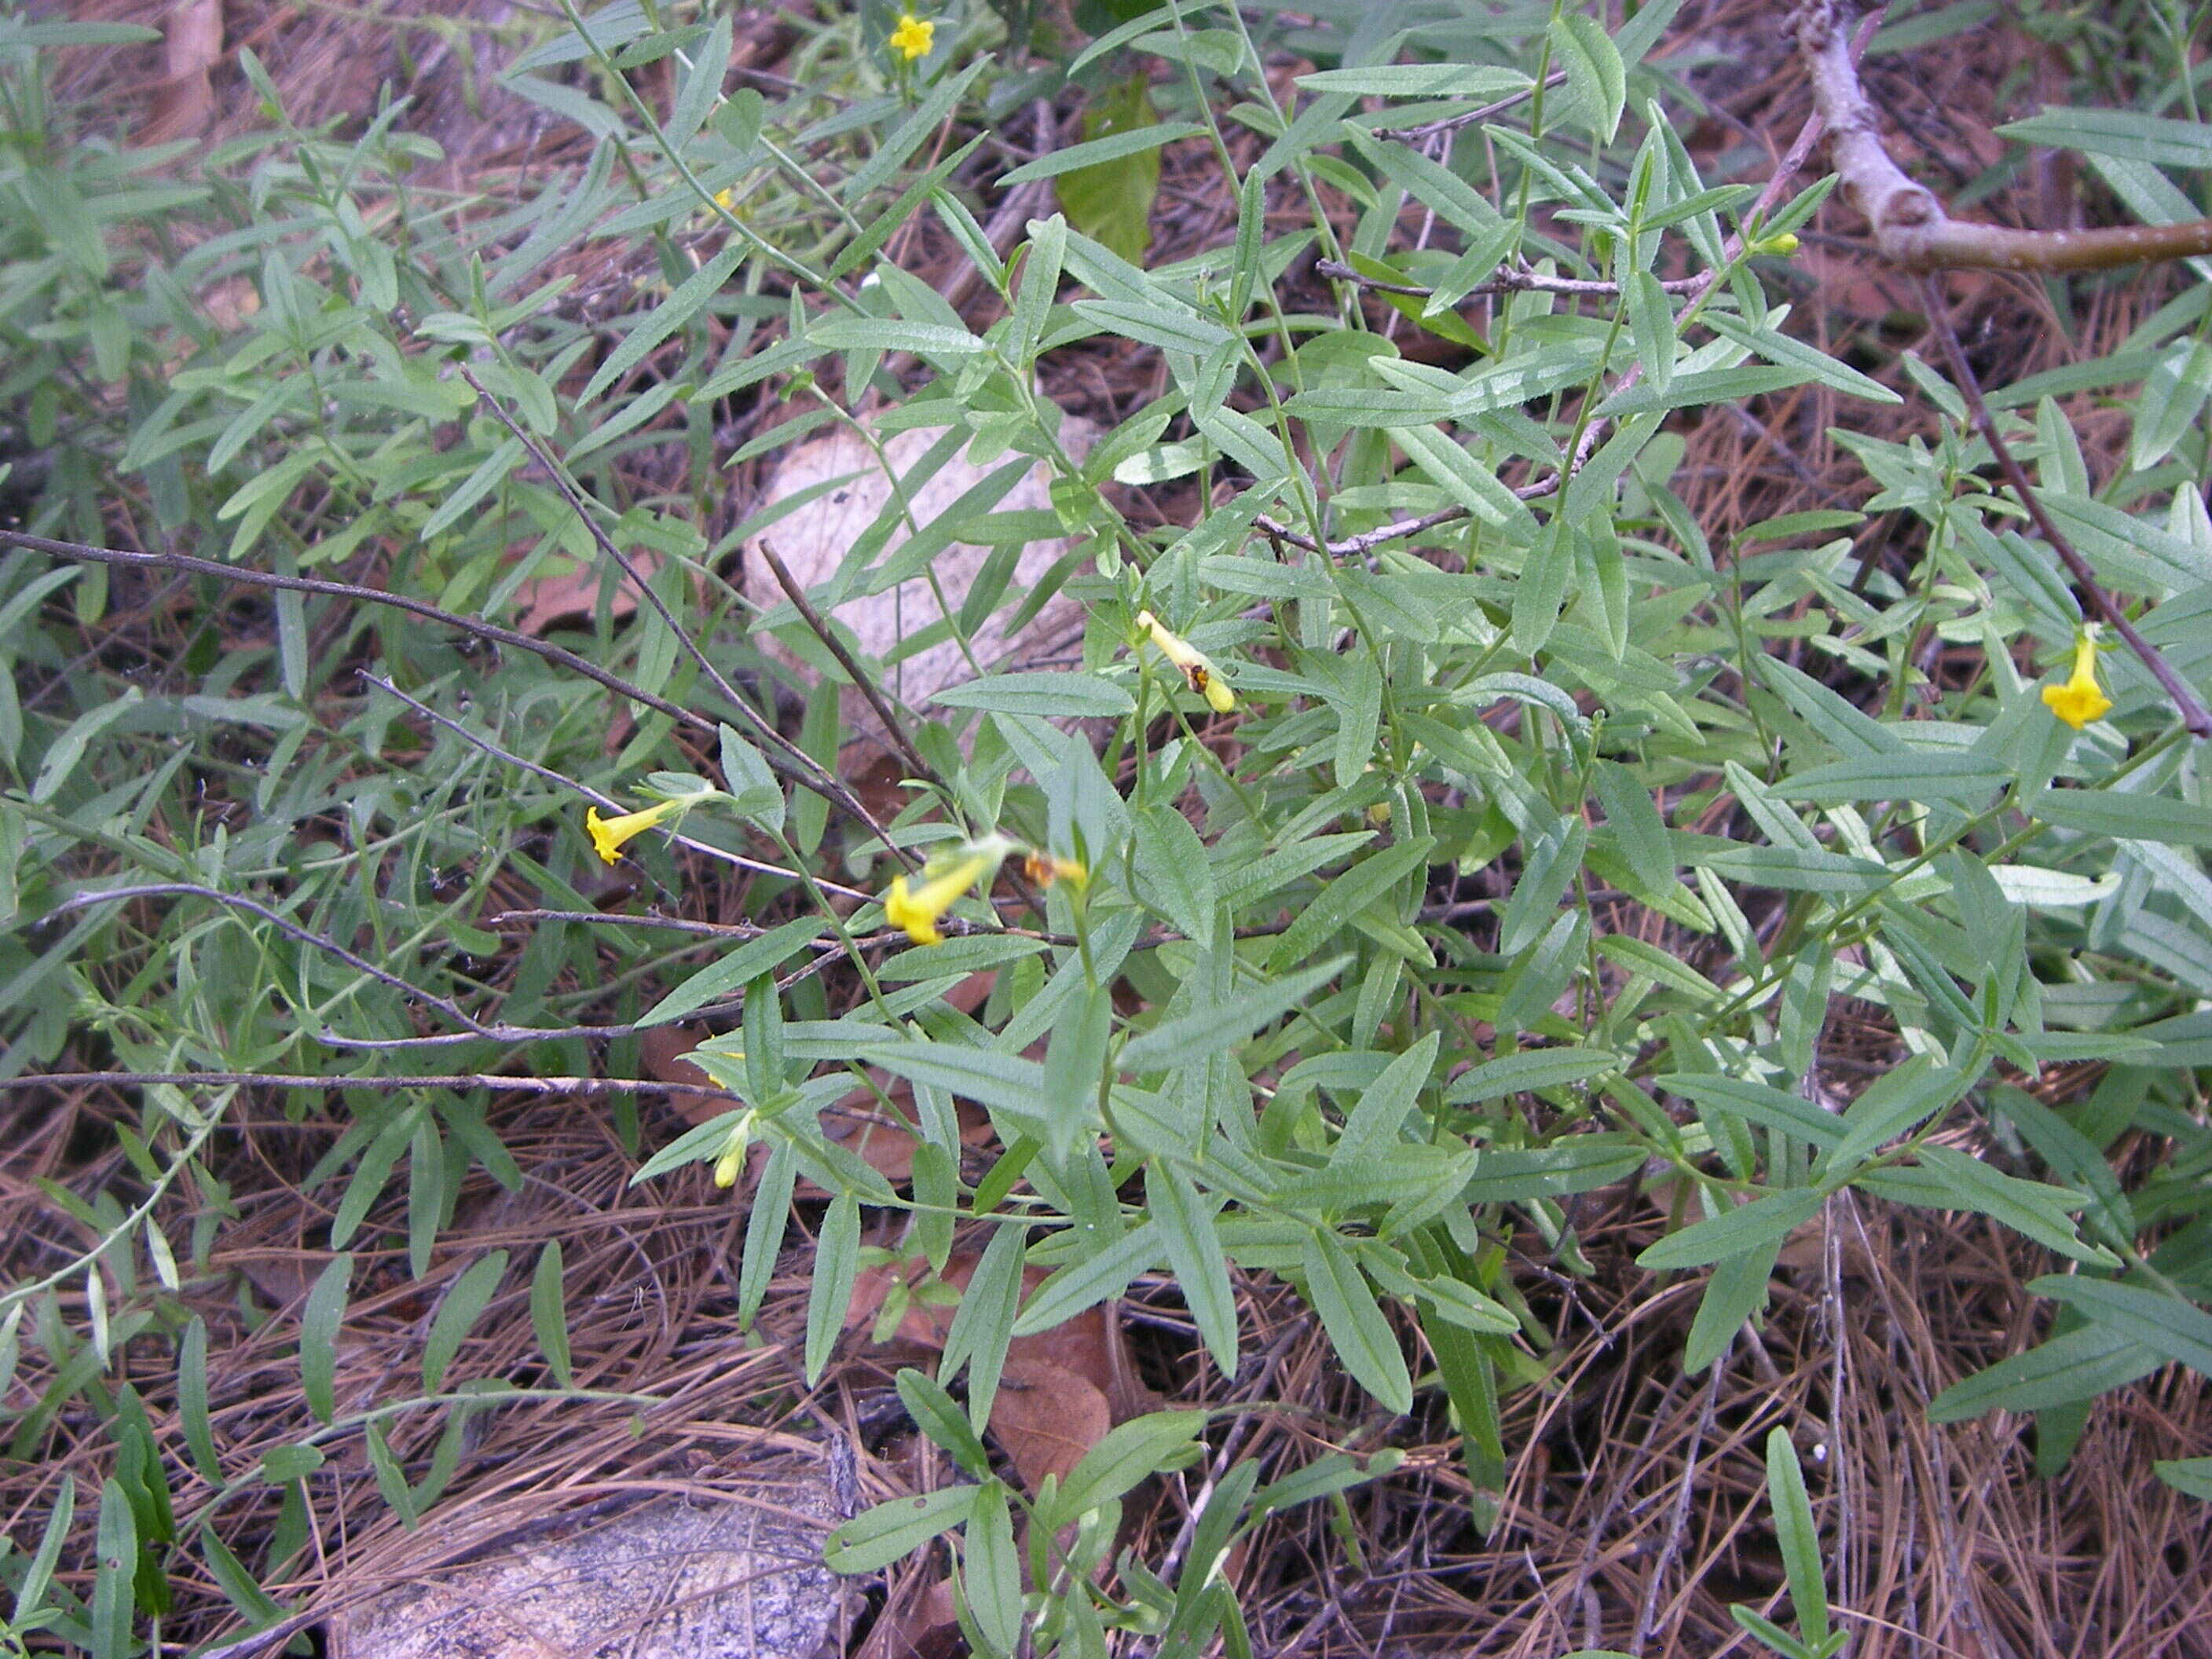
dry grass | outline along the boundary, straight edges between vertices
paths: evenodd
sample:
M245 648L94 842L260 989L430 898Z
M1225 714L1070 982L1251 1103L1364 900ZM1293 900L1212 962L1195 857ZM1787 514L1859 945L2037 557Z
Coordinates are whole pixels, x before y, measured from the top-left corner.
M1125 1316L1148 1382L1174 1401L1220 1407L1212 1447L1284 1471L1332 1449L1405 1449L1400 1473L1351 1497L1344 1533L1322 1507L1275 1522L1231 1564L1258 1650L1280 1659L1417 1653L1546 1656L1584 1645L1683 1656L1750 1650L1727 1604L1775 1610L1783 1577L1761 1492L1766 1432L1790 1428L1807 1467L1838 1604L1861 1657L2212 1655L2212 1541L2198 1509L2155 1480L2149 1463L2212 1444L2201 1379L2171 1369L2098 1401L2064 1469L2039 1477L2032 1424L2005 1417L1935 1429L1922 1407L1947 1385L2037 1340L2048 1308L2020 1288L2045 1264L1989 1224L1844 1198L1786 1258L1769 1317L1705 1378L1680 1375L1695 1283L1662 1285L1632 1265L1662 1220L1644 1194L1598 1194L1578 1214L1593 1278L1564 1279L1531 1243L1519 1282L1559 1338L1505 1400L1510 1474L1495 1532L1478 1532L1455 1438L1441 1418L1376 1419L1292 1298L1267 1279L1247 1285L1244 1379L1231 1391L1202 1360L1170 1285L1140 1284ZM653 1399L512 1405L473 1417L433 1528L410 1535L381 1501L358 1436L334 1438L301 1547L267 1586L316 1617L394 1580L559 1515L673 1490L746 1493L762 1460L853 1460L864 1502L942 1476L913 1440L860 1334L816 1390L800 1384L793 1337L753 1341L734 1326L732 1284L746 1209L690 1171L641 1189L604 1102L495 1103L491 1123L526 1176L512 1194L473 1174L427 1277L409 1276L404 1200L392 1197L362 1226L336 1384L341 1412L411 1395L423 1334L454 1274L483 1249L511 1250L509 1277L454 1365L454 1377L543 1382L527 1311L527 1267L547 1239L562 1240L579 1386ZM301 1301L325 1264L333 1190L301 1182L349 1115L338 1100L246 1102L209 1163L234 1207L179 1303L208 1324L216 1445L228 1477L314 1432L294 1347ZM544 20L495 4L450 22L410 2L386 8L233 6L228 42L260 53L298 116L367 109L386 78L423 100L417 124L446 145L448 187L501 197L582 161L580 137L497 91L501 43ZM1817 389L1706 414L1677 483L1717 548L1747 523L1864 498L1865 481L1828 434L1841 411ZM112 1130L134 1109L101 1094L17 1097L0 1165L1 1275L38 1278L87 1237L33 1183L48 1180L83 1196L132 1185ZM1988 131L2038 83L2002 29L1881 71L1872 83L1935 167L1969 178L1988 162ZM1961 324L1993 385L2106 349L2171 291L2156 271L2104 287L2069 319L2031 283L1986 277L1958 283ZM1809 338L1879 373L1917 337L1910 292L1856 256L1844 216L1832 213L1799 301ZM205 1523L248 1562L286 1522L269 1487L226 1497L189 1472L172 1371L139 1341L125 1366L173 1471L182 1529ZM32 1536L64 1474L96 1491L111 1446L94 1398L76 1395L20 1435L0 1478L0 1528ZM1755 178L1759 145L1778 152L1804 118L1803 90L1790 66L1720 100L1699 142ZM1195 148L1170 151L1154 257L1170 259L1226 240L1234 211ZM1124 353L1056 367L1052 393L1109 424L1156 390L1154 362ZM76 54L69 85L135 114L166 79L158 49ZM1199 1486L1196 1470L1140 1493L1130 1540L1145 1559L1170 1550ZM1827 1039L1839 1070L1882 1064L1893 1038L1865 1010L1838 1010ZM216 1584L181 1582L171 1641L206 1640L232 1622ZM1686 9L1679 32L1756 36L1771 8L1736 0ZM792 1332L804 1301L804 1214L762 1328ZM387 1425L394 1454L422 1468L449 1419L423 1409ZM2093 468L2116 465L2120 429L2083 404L2075 413ZM57 1362L32 1341L8 1401L26 1406L56 1381ZM217 75L205 138L250 125L240 86ZM157 1216L180 1246L217 1200L179 1190ZM929 228L908 252L924 275L945 276L955 254ZM704 872L687 898L710 920L739 909ZM150 0L104 0L74 15L141 19L161 14ZM1911 404L1880 419L1886 437L1927 425ZM893 1574L890 1607L928 1592L926 1576ZM760 18L758 66L772 72L775 26ZM2012 191L1987 205L2027 216L2040 199ZM648 1145L678 1127L644 1106ZM63 1296L63 1323L82 1328L82 1296Z

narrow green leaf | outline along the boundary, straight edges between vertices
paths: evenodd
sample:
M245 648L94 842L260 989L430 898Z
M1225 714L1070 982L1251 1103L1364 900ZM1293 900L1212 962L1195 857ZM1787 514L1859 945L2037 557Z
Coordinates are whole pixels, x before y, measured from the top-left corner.
M413 1531L419 1518L419 1509L410 1486L378 1421L372 1419L365 1425L365 1447L375 1483L387 1506L399 1516L404 1530Z
M2111 1327L2092 1324L2055 1336L2034 1348L2005 1359L1951 1386L1929 1402L1926 1412L1931 1423L1963 1421L1999 1409L2017 1413L2033 1413L2084 1401L2137 1380L2166 1363L2160 1355Z
M1787 1430L1778 1426L1771 1431L1766 1443L1769 1503L1773 1513L1793 1607L1800 1632L1814 1645L1826 1641L1828 1632L1828 1609L1819 1535L1801 1467Z
M896 200L868 222L860 234L839 253L828 273L832 281L842 280L870 259L901 227L911 222L915 209L964 163L984 139L981 134L950 155L942 157L909 184Z
M1121 1052L1121 1068L1133 1073L1169 1070L1224 1051L1287 1011L1303 1005L1312 992L1332 979L1344 964L1340 957L1285 978L1249 988L1218 1004L1161 1024L1132 1040Z
M201 1555L224 1595L250 1626L262 1629L278 1622L287 1614L285 1607L268 1595L257 1579L215 1531L211 1521L203 1520L198 1534Z
M1133 713L1135 702L1124 687L1096 675L1079 672L1018 672L991 676L945 687L931 694L931 701L943 706L1049 718L1114 717Z
M319 1448L309 1443L296 1443L272 1449L263 1455L256 1469L258 1479L272 1485L283 1485L304 1479L323 1467L326 1460Z
M1765 1616L1741 1604L1731 1604L1728 1611L1739 1626L1784 1659L1821 1659L1813 1649Z
M300 1359L303 1394L310 1410L319 1422L329 1425L335 1415L334 1379L352 1265L349 1253L335 1255L318 1277L305 1302L301 1319Z
M1831 1181L1850 1171L1885 1144L1956 1101L1972 1083L1967 1074L1939 1066L1925 1054L1917 1055L1878 1079L1854 1101L1843 1115L1844 1136L1820 1161L1820 1172Z
M1638 361L1652 386L1663 394L1671 385L1678 343L1671 301L1658 277L1648 270L1639 270L1630 273L1624 294Z
M1158 1266L1165 1251L1157 1221L1147 1221L1105 1249L1060 1268L1036 1287L1015 1323L1012 1334L1019 1337L1050 1330L1097 1304L1120 1296L1137 1276Z
M2212 1376L2212 1314L2173 1295L2140 1285L2075 1275L2047 1275L2031 1281L2027 1289L2075 1307L2096 1322L2167 1358Z
M574 1387L570 1346L565 1310L562 1249L556 1237L544 1245L533 1272L530 1305L533 1328L539 1348L559 1386L567 1389Z
M963 1292L946 1335L939 1374L948 1381L957 1376L963 1364L969 1368L969 1419L978 1435L986 1429L1018 1311L1029 1229L1017 1225L1000 1225L994 1232Z
M728 995L765 971L773 970L823 933L823 926L814 917L804 917L779 927L737 947L728 955L697 971L670 991L638 1021L642 1027L664 1024L681 1018L708 1003Z
M1137 869L1146 890L1139 895L1154 906L1204 951L1212 951L1218 902L1212 870L1205 845L1187 818L1170 806L1155 805L1131 813Z
M1123 161L1183 139L1203 136L1206 129L1196 124L1184 122L1149 126L1131 131L1115 133L1054 151L1005 173L998 182L1001 189L1035 180L1058 177L1075 170Z
M983 54L959 71L945 76L916 109L884 138L868 160L846 180L840 193L848 206L855 206L872 191L886 185L921 144L939 131L963 94L993 60Z
M1147 1414L1115 1427L1087 1453L1064 1484L1049 1512L1054 1527L1079 1519L1084 1514L1127 1493L1144 1480L1186 1462L1209 1416L1202 1411L1172 1411Z
M1632 972L1646 975L1668 988L1697 998L1712 998L1717 1003L1725 994L1710 980L1656 945L1628 934L1605 934L1594 942L1599 954Z
M1817 1146L1832 1149L1842 1141L1844 1133L1842 1119L1797 1095L1747 1080L1705 1074L1668 1073L1653 1079L1659 1086L1702 1106L1714 1107Z
M2119 839L2155 842L2173 845L2212 847L2212 810L2166 798L2104 791L2069 789L2046 792L2036 798L2032 811L2036 817L2055 828Z
M1738 1256L1782 1237L1818 1213L1826 1200L1824 1193L1803 1188L1767 1193L1748 1203L1703 1220L1658 1241L1638 1255L1637 1264L1649 1270L1658 1271L1705 1266Z
M1533 655L1544 647L1559 619L1574 562L1571 532L1563 516L1556 515L1547 523L1527 556L1519 580L1514 585L1511 621L1512 644L1516 654Z
M1625 108L1626 94L1626 70L1619 52L1600 20L1583 11L1568 11L1554 16L1550 35L1559 62L1567 73L1569 85L1579 101L1581 114L1608 144L1616 136Z
M1395 1335L1356 1263L1330 1228L1315 1228L1305 1232L1302 1249L1309 1299L1346 1370L1388 1410L1401 1415L1413 1409L1412 1379Z
M1172 1270L1200 1334L1224 1381L1234 1381L1239 1366L1239 1320L1225 1255L1214 1224L1214 1210L1181 1172L1156 1160L1146 1170L1146 1194Z
M2183 1460L2159 1460L2153 1462L2154 1473L2164 1482L2189 1496L2203 1500L2212 1501L2212 1456Z
M819 319L809 326L806 338L814 345L836 350L909 351L924 357L965 357L986 350L986 342L963 329L945 325L839 314Z
M1433 1030L1417 1044L1395 1058L1362 1092L1328 1158L1331 1168L1348 1167L1368 1157L1382 1154L1400 1145L1405 1121L1433 1071L1443 1034Z
M1463 447L1431 426L1414 423L1399 433L1396 441L1422 471L1476 517L1496 526L1516 526L1520 540L1534 540L1538 531L1534 516L1519 497Z
M913 1420L933 1442L951 1455L968 1474L981 1480L989 1474L989 1461L983 1443L956 1402L939 1382L909 1366L896 1373L896 1387Z
M1683 1367L1687 1375L1701 1375L1725 1354L1746 1322L1761 1311L1767 1303L1772 1273L1784 1238L1777 1234L1746 1251L1717 1263L1708 1279L1685 1344Z
M1462 1193L1468 1204L1520 1202L1565 1196L1612 1184L1644 1164L1645 1150L1618 1136L1575 1134L1546 1149L1484 1150L1475 1174Z
M1999 126L1996 131L2024 144L2066 148L2161 166L2197 169L2212 168L2212 133L2198 122L2151 116L2136 109L2045 107L2039 114Z
M1279 971L1309 957L1357 915L1385 900L1397 886L1424 866L1434 846L1434 837L1420 836L1379 851L1321 886L1319 892L1279 940L1268 960L1271 970Z
M1023 1610L1020 1568L1005 1484L993 1477L980 1483L965 1532L965 1586L969 1609L987 1646L994 1656L1012 1656L1021 1634Z
M1813 380L1840 392L1878 404L1894 404L1903 402L1899 393L1860 372L1772 328L1754 329L1736 317L1710 310L1700 313L1700 319L1717 333L1754 352L1778 368L1802 373Z
M2109 1259L2105 1253L2082 1243L2069 1214L2089 1203L2089 1194L2008 1176L1971 1156L1950 1147L1923 1146L1917 1155L1922 1167L1933 1172L1948 1193L1947 1207L1972 1210L1989 1216L2057 1253L2082 1261L2101 1262Z
M490 1301L506 1272L509 1252L498 1248L473 1262L453 1285L434 1316L424 1343L422 1373L425 1391L434 1395L441 1390L447 1372L467 1335Z
M838 1527L830 1535L823 1552L824 1563L833 1571L844 1575L861 1575L879 1571L969 1518L980 1486L958 1484L915 1498L902 1498L876 1506Z
M1948 802L1978 810L2014 778L2012 769L1970 751L1914 749L1893 753L1859 757L1797 772L1774 786L1779 798L1833 805L1860 801Z
M18 1580L9 1622L20 1627L43 1606L64 1544L66 1540L74 1518L76 1488L74 1475L63 1474L39 1547Z
M1532 78L1524 72L1496 65L1458 63L1386 64L1326 70L1297 76L1297 84L1310 90L1347 93L1358 95L1413 98L1465 98L1486 103L1528 89Z
M184 1437L196 1469L210 1486L220 1486L223 1484L220 1459L212 1433L208 1376L208 1331L203 1317L195 1314L186 1327L179 1347L178 1377L179 1416Z
M139 1545L134 1511L123 1485L111 1477L103 1482L97 1525L94 1574L90 1618L92 1659L128 1659L134 1648L131 1632L135 1600L134 1586L138 1567Z
M804 1361L805 1382L810 1388L819 1380L842 1334L859 1265L860 1221L858 1197L848 1191L834 1200L825 1215L817 1243L809 1295Z
M577 401L588 405L705 307L724 288L748 252L745 243L733 240L673 292L668 299L636 323L590 380Z
M1043 1070L1038 1062L994 1051L916 1038L900 1044L872 1044L863 1047L855 1057L921 1084L945 1090L1042 1128L1049 1110Z
M1618 1056L1607 1050L1569 1046L1526 1049L1480 1064L1452 1080L1445 1094L1447 1104L1470 1104L1524 1092L1567 1085L1600 1075L1620 1064Z
M773 1274L776 1257L786 1233L798 1171L796 1150L788 1140L777 1143L764 1168L747 1218L743 1259L739 1273L737 1316L739 1329L750 1330Z

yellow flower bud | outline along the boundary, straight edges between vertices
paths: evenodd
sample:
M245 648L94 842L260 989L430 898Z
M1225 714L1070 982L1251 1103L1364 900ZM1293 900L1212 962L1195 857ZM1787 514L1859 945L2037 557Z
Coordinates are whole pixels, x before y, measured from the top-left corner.
M714 1170L714 1183L721 1189L733 1186L742 1169L751 1139L757 1113L749 1110L741 1114L731 1131Z

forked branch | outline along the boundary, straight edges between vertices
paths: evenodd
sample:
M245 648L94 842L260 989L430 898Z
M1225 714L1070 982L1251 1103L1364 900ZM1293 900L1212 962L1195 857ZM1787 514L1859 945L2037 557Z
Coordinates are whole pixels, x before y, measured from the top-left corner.
M2054 271L2107 269L2143 261L2212 253L2212 219L2158 226L2127 226L2081 230L2020 230L1952 219L1935 194L1907 176L1891 157L1880 136L1877 115L1863 90L1853 58L1841 0L1807 0L1796 17L1798 47L1809 75L1816 110L1831 135L1832 162L1844 193L1867 220L1878 250L1891 263L1912 272L1963 268Z

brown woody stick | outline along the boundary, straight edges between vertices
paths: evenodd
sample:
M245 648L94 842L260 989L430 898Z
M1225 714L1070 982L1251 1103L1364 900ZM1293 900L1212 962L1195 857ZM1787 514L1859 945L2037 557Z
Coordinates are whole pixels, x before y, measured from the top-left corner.
M1885 258L1910 272L1966 268L2050 271L2102 270L2134 263L2212 252L2212 219L2160 226L2125 226L2078 231L2014 229L1952 219L1932 192L1907 176L1891 157L1880 137L1878 118L1862 87L1837 0L1808 0L1796 19L1799 50L1808 71L1816 109L1832 137L1832 156L1844 193L1868 221L1876 246Z

